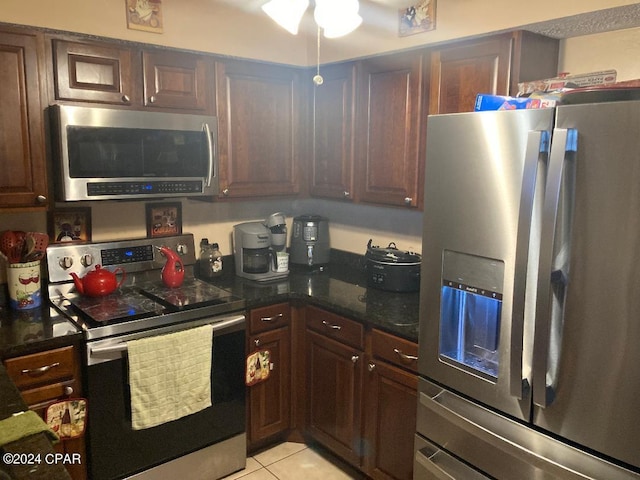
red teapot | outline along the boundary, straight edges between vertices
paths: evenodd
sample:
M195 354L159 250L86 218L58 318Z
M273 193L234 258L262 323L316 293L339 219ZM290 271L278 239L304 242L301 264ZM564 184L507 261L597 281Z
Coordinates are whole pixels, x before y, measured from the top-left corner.
M155 247L165 256L167 260L161 272L161 277L164 285L170 288L176 288L182 285L184 279L185 271L184 264L179 255L170 248L165 246Z
M94 270L87 273L83 278L79 278L75 273L70 273L73 279L76 289L80 294L88 296L96 297L108 295L120 287L126 278L126 274L124 268L118 267L112 272L104 268L100 265L96 265ZM119 271L122 275L121 279L118 283L116 275Z

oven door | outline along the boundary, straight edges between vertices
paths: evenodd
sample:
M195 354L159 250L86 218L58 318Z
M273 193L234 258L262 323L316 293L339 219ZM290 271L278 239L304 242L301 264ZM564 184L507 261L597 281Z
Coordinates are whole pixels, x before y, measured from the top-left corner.
M244 468L246 459L245 394L244 372L245 354L245 317L240 315L211 318L89 343L87 347L86 392L89 399L88 454L90 479L101 480L126 478L145 471L154 478L168 478L161 469L176 459L182 479L199 479L198 469L207 468L207 478L215 479ZM211 378L212 406L194 414L155 427L139 430L132 430L126 341L195 327L211 322L214 327L214 336ZM211 455L187 455L220 443L229 443L233 438L234 451L225 450L223 455L215 455L217 465L211 465ZM201 461L209 461L208 465L193 465ZM218 465L222 456L228 465ZM148 478L142 474L134 478ZM194 458L189 464L188 458Z

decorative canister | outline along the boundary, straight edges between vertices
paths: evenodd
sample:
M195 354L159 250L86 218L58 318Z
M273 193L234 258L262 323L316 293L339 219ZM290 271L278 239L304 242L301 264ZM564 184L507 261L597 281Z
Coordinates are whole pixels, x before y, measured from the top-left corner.
M36 308L41 305L41 279L40 260L24 263L12 263L7 265L7 281L9 293L10 305L13 309L22 310Z

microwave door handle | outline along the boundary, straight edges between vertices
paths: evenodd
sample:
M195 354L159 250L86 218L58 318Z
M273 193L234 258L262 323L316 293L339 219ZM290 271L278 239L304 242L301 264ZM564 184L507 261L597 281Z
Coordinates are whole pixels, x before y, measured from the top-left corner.
M561 351L561 341L564 318L564 305L567 286L569 282L569 270L571 223L573 214L573 185L575 181L575 161L577 149L577 129L554 129L543 211L537 292L536 316L534 338L533 381L533 403L539 407L546 408L554 401Z
M509 371L509 389L512 396L521 400L529 389L528 379L523 377L523 343L525 318L527 309L526 294L527 278L530 271L530 251L534 226L535 205L534 201L537 196L543 195L544 183L540 178L539 171L544 171L544 165L547 161L549 150L549 132L541 130L529 132L526 146L523 169L519 218L517 233L517 248L515 262L515 268L520 274L515 276L511 328L511 347ZM527 276L521 274L527 272Z
M206 186L207 188L211 186L212 179L215 173L214 168L214 159L213 148L214 148L210 129L208 124L204 122L203 128L207 141L208 163L208 168L206 182Z

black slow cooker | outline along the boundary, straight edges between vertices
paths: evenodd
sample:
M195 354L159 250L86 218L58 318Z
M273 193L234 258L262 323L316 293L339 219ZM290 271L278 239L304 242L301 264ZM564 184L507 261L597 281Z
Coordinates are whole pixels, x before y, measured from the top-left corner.
M381 248L377 246L372 246L372 240L370 239L367 245L367 251L365 255L367 283L369 287L396 292L413 292L419 290L420 280L421 255L410 251L402 251L397 248L395 243L391 242L386 248Z

